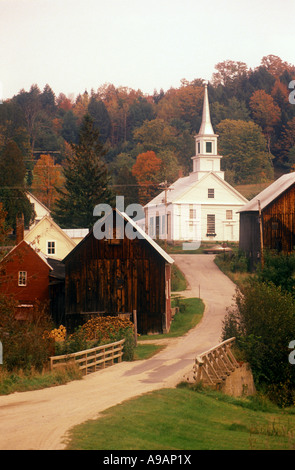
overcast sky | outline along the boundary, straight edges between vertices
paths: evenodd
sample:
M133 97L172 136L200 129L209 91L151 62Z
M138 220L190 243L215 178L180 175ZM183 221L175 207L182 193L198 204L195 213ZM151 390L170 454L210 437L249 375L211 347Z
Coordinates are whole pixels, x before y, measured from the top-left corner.
M192 80L196 78L211 79L216 64L227 59L244 62L251 68L258 67L263 56L273 54L294 65L295 0L289 0L129 0L0 0L0 84L4 99L10 98L22 89L29 90L32 84L37 84L42 89L48 83L57 96L60 92L76 95L97 88L106 83L138 89L147 94L180 86L181 79Z

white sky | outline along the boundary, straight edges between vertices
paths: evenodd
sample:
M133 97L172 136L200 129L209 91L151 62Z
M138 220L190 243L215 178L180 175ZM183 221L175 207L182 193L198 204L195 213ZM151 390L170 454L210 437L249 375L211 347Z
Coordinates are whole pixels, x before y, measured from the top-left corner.
M27 92L35 82L42 90L47 82L58 96L60 92L76 95L97 88L106 83L138 89L145 93L151 93L162 88L166 91L171 87L179 87L181 78L189 80L200 78L210 80L216 64L227 59L245 62L251 68L259 66L263 56L273 54L294 65L295 0L86 0L0 0L0 94L2 86L3 99L10 98L24 88Z

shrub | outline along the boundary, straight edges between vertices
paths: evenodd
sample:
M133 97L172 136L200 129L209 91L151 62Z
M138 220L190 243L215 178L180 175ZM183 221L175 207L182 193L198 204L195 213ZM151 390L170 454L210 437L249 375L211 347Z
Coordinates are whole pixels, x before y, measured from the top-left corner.
M62 341L55 341L55 355L63 355L70 354L88 349L95 346L93 345L97 345L88 341L85 333L79 326L74 333L69 336L69 337Z
M237 340L237 344L245 359L250 364L256 385L273 392L272 396L273 400L275 396L274 390L278 393L280 389L279 384L284 384L284 401L286 401L286 389L290 390L295 389L295 367L289 363L288 357L290 353L288 346L290 341L295 339L295 303L291 294L274 285L251 280L243 289L243 293L236 291L236 305L228 311L223 324L223 339L235 336ZM276 396L277 403L282 401L279 396Z
M69 354L91 348L100 345L115 342L125 338L123 360L132 360L134 356L134 352L135 344L133 323L126 319L117 317L107 316L105 317L94 317L75 330L65 341L56 342L55 347L55 354L58 355Z
M6 369L10 371L16 369L29 370L33 368L37 370L42 370L53 350L53 346L52 339L44 337L44 331L51 328L51 321L48 315L48 306L45 304L38 304L35 306L30 319L21 321L15 319L15 303L13 299L1 297L0 302L1 319L0 322L0 336L3 346L3 363Z
M277 286L279 286L284 290L291 293L295 297L295 254L286 254L271 252L266 251L264 257L264 263L263 270L260 266L257 271L257 279L261 282L271 283Z

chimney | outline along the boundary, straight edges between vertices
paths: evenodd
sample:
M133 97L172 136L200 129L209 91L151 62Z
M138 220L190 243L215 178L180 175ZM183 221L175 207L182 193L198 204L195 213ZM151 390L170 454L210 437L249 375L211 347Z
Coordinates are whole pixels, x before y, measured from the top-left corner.
M18 245L24 238L24 216L23 213L21 217L17 217L16 222L16 245Z

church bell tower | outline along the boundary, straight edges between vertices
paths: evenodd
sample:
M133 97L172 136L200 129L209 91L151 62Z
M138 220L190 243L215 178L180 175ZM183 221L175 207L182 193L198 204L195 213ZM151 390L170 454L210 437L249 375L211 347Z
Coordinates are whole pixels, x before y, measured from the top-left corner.
M196 174L196 178L199 179L209 172L213 172L223 179L224 179L224 172L220 170L220 161L222 156L218 155L217 148L217 141L218 135L214 133L214 131L211 122L207 86L205 83L202 121L199 132L195 137L195 143L196 153L194 157L192 157L193 163L193 174Z

